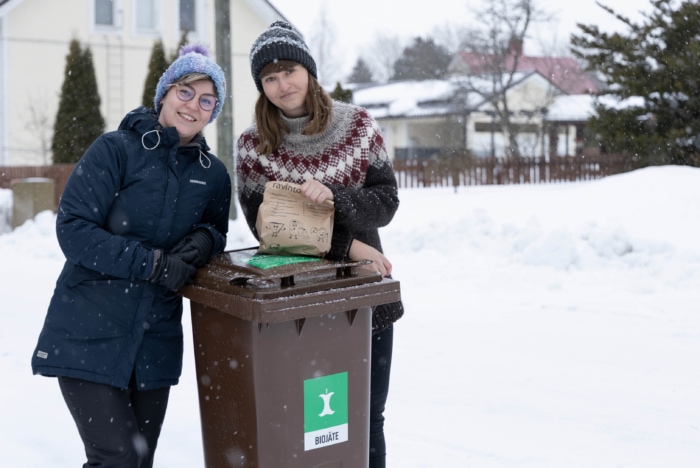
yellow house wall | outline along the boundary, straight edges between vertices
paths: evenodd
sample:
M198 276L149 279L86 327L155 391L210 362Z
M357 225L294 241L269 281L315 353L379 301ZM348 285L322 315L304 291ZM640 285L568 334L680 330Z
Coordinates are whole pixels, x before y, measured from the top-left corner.
M385 139L387 150L392 160L395 156L395 149L412 147L435 148L457 147L463 144L463 139L461 123L450 121L443 117L434 117L430 118L394 119L378 119Z
M40 165L50 163L51 157L44 149L50 146L70 40L77 38L82 47L89 46L92 53L101 104L101 112L106 121L105 132L116 129L124 114L140 105L150 57L155 39L161 37L168 55L173 53L180 40L177 9L180 2L160 0L160 33L139 33L135 31L134 0L121 0L121 26L118 31L94 29L92 0L24 0L16 4L3 18L2 45L7 70L0 71L0 81L4 75L6 94L3 98L7 120L0 138L0 165ZM264 2L257 0L231 0L232 64L232 81L227 88L233 96L234 139L251 123L254 104L258 94L250 74L248 55L251 43L278 15ZM215 56L215 0L202 0L198 5L200 35L190 35L190 41L206 43ZM204 133L210 146L222 158L217 149L216 124L205 127Z

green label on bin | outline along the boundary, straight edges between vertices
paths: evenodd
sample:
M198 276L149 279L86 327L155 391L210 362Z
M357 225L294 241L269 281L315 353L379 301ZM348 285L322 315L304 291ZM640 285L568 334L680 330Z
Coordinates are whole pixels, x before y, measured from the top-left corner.
M304 418L305 450L310 450L348 441L348 373L344 372L304 381Z
M296 256L257 254L250 258L247 262L250 265L258 268L265 269L286 265L293 264L311 262L319 262L322 260L318 257L302 256Z

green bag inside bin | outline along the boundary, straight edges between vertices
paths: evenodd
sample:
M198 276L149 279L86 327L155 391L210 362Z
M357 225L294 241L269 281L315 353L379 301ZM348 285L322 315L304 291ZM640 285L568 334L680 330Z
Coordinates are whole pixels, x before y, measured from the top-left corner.
M290 255L280 255L256 254L249 259L247 263L252 266L263 269L267 269L286 265L310 262L319 262L322 260L317 257Z

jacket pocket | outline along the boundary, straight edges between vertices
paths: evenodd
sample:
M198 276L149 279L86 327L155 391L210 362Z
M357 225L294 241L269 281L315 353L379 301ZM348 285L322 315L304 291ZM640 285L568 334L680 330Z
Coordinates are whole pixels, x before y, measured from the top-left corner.
M71 263L67 263L61 275L62 276L61 280L69 287L74 287L85 282L99 282L111 280L116 278L109 275Z

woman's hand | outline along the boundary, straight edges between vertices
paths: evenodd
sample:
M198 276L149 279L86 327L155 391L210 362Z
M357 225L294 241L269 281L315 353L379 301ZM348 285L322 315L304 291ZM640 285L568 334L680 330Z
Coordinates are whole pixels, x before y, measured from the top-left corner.
M383 276L387 276L391 274L392 268L391 262L378 250L366 244L354 239L348 253L349 258L354 261L366 260L367 259L372 261L372 263L359 267L373 271L378 271Z
M315 203L322 203L326 200L334 200L333 193L328 187L324 185L320 182L316 180L312 179L307 181L302 184L301 188L302 194L308 198Z

